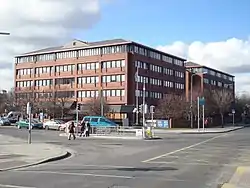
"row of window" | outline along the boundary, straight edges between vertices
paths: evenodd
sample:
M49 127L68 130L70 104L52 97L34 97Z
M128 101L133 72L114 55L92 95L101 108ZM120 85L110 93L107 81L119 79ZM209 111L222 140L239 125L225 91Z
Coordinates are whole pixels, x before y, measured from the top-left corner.
M233 89L233 84L228 84L220 82L221 81L210 80L206 78L204 78L203 81L205 84L210 84L216 86L222 87L229 88Z
M146 91L145 92L145 97L148 98L148 97L156 99L161 99L163 96L163 94L159 92L154 92L150 91L152 92ZM143 91L141 90L135 90L135 96L142 97L143 97Z
M175 76L177 77L184 78L184 72L175 71Z
M149 83L153 85L162 86L163 84L163 86L172 88L174 87L174 83L171 81L167 81L154 78L150 78L142 76L138 76L138 81L139 83L143 83L145 79L145 83L147 84ZM178 89L184 89L185 85L184 87L184 84L180 83L175 83L175 88ZM136 77L135 76L135 81L137 81Z
M225 80L234 81L234 77L230 76L227 75L219 72L217 72L213 70L205 68L193 68L193 71L197 73L204 73L214 76L225 79Z
M115 82L124 82L125 80L125 75L108 75L106 76L102 76L102 83Z
M17 75L31 75L32 73L32 69L31 68L27 68L25 69L21 69L17 70Z
M159 52L152 50L147 49L136 45L118 45L114 46L103 47L88 49L74 50L63 52L51 53L49 54L33 55L25 57L19 57L16 59L16 63L32 62L41 61L53 61L57 59L74 58L89 56L101 55L106 54L125 53L129 52L131 53L135 53L155 59L164 61L165 62L169 63L173 63L180 66L184 66L184 61L182 60L176 59L168 55L164 54L162 53L164 52Z
M148 66L148 63L144 62L137 60L139 61L135 61L135 67L147 70L150 69L150 70L155 72L162 73L162 72L167 75L173 75L173 71L174 72L172 69L166 68L156 65L150 64L150 66ZM178 77L184 78L184 72L175 71L175 76Z
M102 62L102 68L113 68L124 67L125 65L125 60L118 60L114 61L108 61ZM99 62L91 62L93 63L88 63L78 64L77 66L77 70L95 70L99 69ZM55 72L69 72L74 71L75 67L74 63L69 65L60 65L55 67ZM48 67L43 67L35 68L35 74L52 73L53 71L53 67L51 66L46 66ZM17 70L17 75L27 75L32 74L32 69L21 69Z
M99 77L97 76L91 76L89 77L78 77L77 79L77 83L80 84L94 84L99 83Z

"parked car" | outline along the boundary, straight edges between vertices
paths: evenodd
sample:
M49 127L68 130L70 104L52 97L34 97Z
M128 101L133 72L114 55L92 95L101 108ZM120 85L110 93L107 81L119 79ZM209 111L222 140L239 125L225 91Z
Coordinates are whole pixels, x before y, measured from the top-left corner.
M7 126L11 125L11 124L8 118L4 117L1 117L0 120L0 126Z
M63 130L61 129L62 125L66 122L64 122L60 120L50 120L48 121L43 124L43 128L47 130L51 129L58 130Z
M92 127L116 127L117 125L116 123L102 116L85 116L83 119L85 122L88 121Z
M29 126L29 120L22 120L18 122L17 123L16 125L18 129L25 128L27 128L28 130ZM31 128L34 129L34 128L41 129L43 128L43 123L36 120L31 120Z

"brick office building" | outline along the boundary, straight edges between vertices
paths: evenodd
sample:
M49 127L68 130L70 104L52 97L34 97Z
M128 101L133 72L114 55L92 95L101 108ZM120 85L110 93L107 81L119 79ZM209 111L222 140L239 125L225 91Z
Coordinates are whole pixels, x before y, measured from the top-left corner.
M186 98L187 98L189 102L191 97L190 95L191 85L191 76L193 73L193 82L192 86L193 94L193 99L196 99L198 94L203 94L205 88L206 89L219 89L223 88L228 90L228 92L232 93L233 96L235 96L235 78L234 76L224 72L205 66L195 63L191 62L187 62L185 63L186 69L186 84L185 82L186 88L185 87L186 93Z
M84 104L92 98L98 96L102 90L103 96L111 108L114 113L122 114L121 118L125 118L129 112L130 114L136 102L136 70L138 70L138 84L139 104L142 103L142 95L143 79L146 83L146 103L150 105L152 104L156 105L158 100L168 93L185 93L185 68L184 63L185 59L180 58L134 42L121 39L115 39L106 41L92 42L85 42L78 40L74 40L63 46L48 48L19 55L15 59L15 91L17 99L33 97L37 99L45 97L47 98L58 97L68 97L72 102L77 101Z

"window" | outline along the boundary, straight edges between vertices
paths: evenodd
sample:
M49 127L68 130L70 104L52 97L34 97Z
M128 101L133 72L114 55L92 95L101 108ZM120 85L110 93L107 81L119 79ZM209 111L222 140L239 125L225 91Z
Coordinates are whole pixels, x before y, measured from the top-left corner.
M135 61L135 67L140 68L147 70L148 68L148 63L144 62L137 60L139 61Z
M35 74L37 75L38 74L51 73L52 73L52 71L53 67L51 66L47 66L49 67L43 67L35 68Z
M57 78L55 81L55 85L66 85L71 84L72 86L75 82L75 79L73 78Z
M184 61L183 60L175 59L174 60L174 64L180 66L184 66Z
M175 71L175 76L177 77L184 78L184 73L183 72Z
M102 62L102 66L103 70L105 67L106 69L109 68L116 68L125 67L125 60L115 60L113 61L106 61Z
M160 86L162 86L162 80L157 79L153 78L150 78L150 84Z
M78 91L77 93L77 97L80 98L93 98L98 97L98 91L96 90L89 90L87 91Z
M123 53L127 52L127 45L115 45L117 46L113 46L103 47L102 50L102 54L110 54L119 53Z
M149 97L152 98L157 99L161 99L163 96L163 94L158 92L152 92L151 90Z
M99 118L91 118L91 122L98 122Z
M99 77L97 76L92 76L90 77L78 77L77 79L77 83L80 84L94 84L99 83Z
M175 83L175 88L178 89L184 89L184 84L180 83Z
M209 84L209 79L205 78L203 78L203 82L206 84Z
M162 60L168 63L173 63L173 58L165 55L162 55Z
M35 80L35 86L49 86L53 85L53 80L52 79L48 79L46 80Z
M75 67L75 65L73 64L71 65L66 65L56 66L55 69L56 67L56 72L70 72L74 71Z
M163 84L165 87L173 88L173 82L171 81L164 81Z
M106 76L102 76L102 83L113 82L124 82L125 80L125 75L108 75Z
M141 83L143 83L145 79L145 83L149 83L149 78L147 77L138 75L138 76L139 77L135 76L135 81Z
M20 88L19 87L21 88L22 87L29 87L33 86L33 81L19 81L17 82L16 83L16 87Z
M17 71L17 75L21 75L19 76L24 75L31 75L33 71L33 69L29 68L27 69L18 69Z
M106 97L116 97L119 96L117 97L125 96L125 90L121 90L117 89L119 90L103 90L103 96Z
M173 75L173 72L175 72L171 69L167 68L163 68L163 73L167 75Z
M160 66L155 65L151 64L150 65L150 70L156 72L162 73L163 68Z

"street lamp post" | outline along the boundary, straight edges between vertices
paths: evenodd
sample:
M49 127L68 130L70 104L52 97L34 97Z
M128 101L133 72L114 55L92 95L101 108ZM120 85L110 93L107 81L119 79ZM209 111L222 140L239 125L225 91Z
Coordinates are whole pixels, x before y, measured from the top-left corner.
M138 87L139 83L139 76L138 72L139 74L138 70L139 72L138 66L137 64L136 75L135 74L136 78L136 94L135 92L136 96L136 110L137 108L136 113L136 125L140 124L139 123L139 85Z

